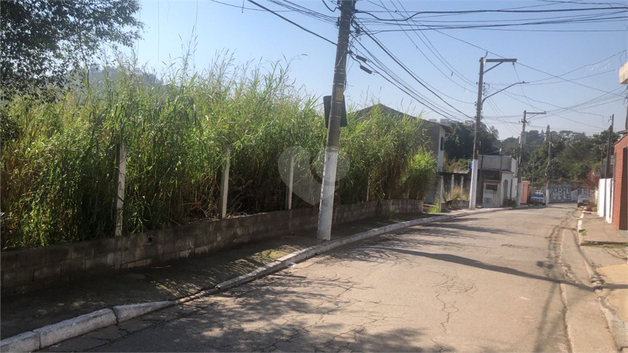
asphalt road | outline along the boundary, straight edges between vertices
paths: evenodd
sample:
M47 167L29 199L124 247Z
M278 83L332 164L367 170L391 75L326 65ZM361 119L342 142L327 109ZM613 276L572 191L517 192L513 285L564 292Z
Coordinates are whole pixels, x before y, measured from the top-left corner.
M343 248L300 263L286 270L220 294L154 313L50 347L49 351L266 351L388 351L539 352L569 352L612 349L612 338L604 328L590 329L604 324L601 312L587 303L596 300L576 269L563 261L564 238L571 237L576 222L575 203L476 215L402 230ZM578 346L574 347L574 333L584 324L587 337L576 336ZM573 313L568 309L584 304L585 308ZM577 296L568 298L570 292L578 292Z

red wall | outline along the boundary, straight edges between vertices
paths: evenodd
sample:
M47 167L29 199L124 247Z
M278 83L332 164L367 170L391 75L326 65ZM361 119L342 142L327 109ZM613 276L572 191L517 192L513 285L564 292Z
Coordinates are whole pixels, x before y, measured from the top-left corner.
M521 204L527 204L530 191L530 181L522 181L522 193Z
M624 135L615 145L614 149L615 157L615 163L613 193L613 209L612 222L615 227L622 230L628 230L628 144L628 135Z

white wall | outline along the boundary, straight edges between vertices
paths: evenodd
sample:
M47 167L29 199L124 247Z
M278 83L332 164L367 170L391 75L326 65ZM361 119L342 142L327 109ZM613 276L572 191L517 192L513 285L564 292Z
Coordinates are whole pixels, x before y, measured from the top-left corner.
M597 201L597 213L599 217L604 217L609 224L612 220L612 178L607 178L605 179L600 179L598 184Z

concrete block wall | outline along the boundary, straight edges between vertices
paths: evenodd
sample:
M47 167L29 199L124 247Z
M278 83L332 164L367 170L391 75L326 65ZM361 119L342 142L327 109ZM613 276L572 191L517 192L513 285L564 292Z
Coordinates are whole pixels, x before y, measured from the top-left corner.
M401 199L397 200L384 200L383 204L383 208L387 210L392 213L421 213L423 208L423 200Z
M90 276L179 259L211 253L241 244L279 236L298 231L312 229L317 226L318 210L313 208L264 213L215 221L207 221L189 224L178 227L151 231L133 235L31 249L2 252L1 261L1 278L2 296L26 292ZM334 211L333 223L337 224L359 220L377 215L379 204L375 201L363 203L337 206ZM384 207L394 213L420 213L422 202L415 200L386 200Z

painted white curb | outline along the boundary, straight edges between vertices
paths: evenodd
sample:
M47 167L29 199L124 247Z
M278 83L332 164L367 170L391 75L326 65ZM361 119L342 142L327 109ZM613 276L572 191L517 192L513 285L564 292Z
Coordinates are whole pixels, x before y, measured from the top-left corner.
M39 334L32 331L26 332L0 341L0 352L31 352L40 349L40 341Z
M54 324L43 327L32 331L39 334L40 342L40 348L44 348L65 340L90 332L94 330L112 325L116 323L116 317L111 309L104 309L83 315Z
M122 322L147 313L167 307L174 305L174 302L168 301L162 301L158 302L154 302L134 304L114 306L113 308L113 312L115 315L118 323Z

